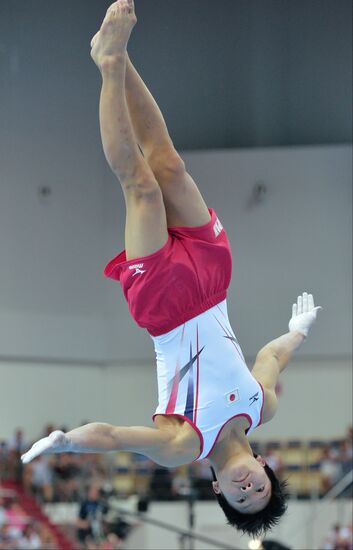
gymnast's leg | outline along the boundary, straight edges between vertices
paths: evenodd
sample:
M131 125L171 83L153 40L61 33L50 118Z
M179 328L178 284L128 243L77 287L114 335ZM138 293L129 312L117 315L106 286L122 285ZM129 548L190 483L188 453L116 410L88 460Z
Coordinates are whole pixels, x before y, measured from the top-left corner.
M136 140L143 152L144 156L161 188L166 209L168 226L197 226L205 224L211 219L205 202L195 182L185 169L185 164L175 149L160 109L126 53L125 89L130 118L133 128ZM111 97L111 107L115 106L116 111L120 110L121 94ZM101 32L99 31L92 40L93 50ZM121 0L117 1L109 8L108 13L118 5Z
M126 69L125 82L126 100L128 105L130 118L133 128L136 140L139 145L161 188L165 206L168 226L201 226L210 220L208 209L195 182L187 172L183 161L174 147L162 114L152 95L134 67L126 51ZM100 34L101 29L92 40L93 50ZM108 13L118 5L119 0L109 8Z
M121 183L126 203L126 219L125 244L127 260L153 253L164 245L168 239L166 216L161 190L149 165L143 157L136 142L125 95L126 66L127 62L126 48L132 29L136 22L136 18L132 0L119 0L109 8L100 30L92 41L91 55L102 75L102 87L100 99L100 127L104 153L111 168Z
M161 188L166 211L168 226L201 226L210 220L208 209L193 179L187 172L183 161L175 149L160 109L126 53L126 69L125 82L126 100L128 105L130 118L133 128L136 140L139 145ZM92 41L93 49L101 31L94 36ZM110 7L108 11L113 10L120 0Z
M126 84L126 94L130 115L136 138L161 188L166 209L168 226L201 226L210 220L208 209L196 184L185 168L185 164L175 149L162 114L155 100L127 55Z

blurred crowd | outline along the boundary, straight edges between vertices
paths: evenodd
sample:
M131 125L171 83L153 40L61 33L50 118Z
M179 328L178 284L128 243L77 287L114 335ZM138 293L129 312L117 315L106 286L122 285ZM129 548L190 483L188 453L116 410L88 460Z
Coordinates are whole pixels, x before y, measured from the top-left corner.
M35 550L43 548L49 550L55 548L55 541L47 526L41 522L33 520L22 508L20 504L14 496L5 492L3 497L0 491L0 550Z
M17 480L29 495L34 496L41 504L62 502L80 503L75 527L77 539L82 548L98 550L111 550L120 549L133 526L118 517L112 518L107 502L111 496L124 497L136 492L143 500L168 500L190 498L213 499L210 468L204 460L181 468L169 469L156 465L146 457L126 453L125 462L119 458L123 453L95 454L84 454L66 453L38 457L29 464L23 467L20 457L32 445L20 428L9 440L0 441L0 496L1 492L1 479ZM50 548L52 543L44 527L29 519L16 501L1 499L0 504L0 548ZM353 432L350 426L344 439L323 445L318 464L320 474L321 494L325 493L352 468L352 442ZM284 478L286 465L280 450L265 444L258 444L256 452L262 455L268 464L280 478ZM64 426L47 425L37 439L44 437L56 429L69 430ZM332 546L332 532L325 543L325 550L346 550L347 546Z
M333 525L326 537L320 550L353 550L353 528L352 523L348 525L342 525L338 523Z
M348 430L346 438L342 440L337 444L326 445L323 449L322 456L320 462L320 469L322 481L323 492L326 492L334 485L346 474L352 470L353 452L353 430L351 426Z
M109 484L119 470L112 460L111 455L97 454L82 454L67 453L38 457L24 468L19 457L33 444L25 436L22 430L18 429L9 441L0 441L0 477L20 480L30 494L34 494L41 502L76 502L80 500L86 487L87 480L98 480L102 485ZM149 480L148 487L143 489L144 497L147 491L152 498L162 500L166 498L171 499L186 496L192 491L196 491L199 499L212 498L210 469L205 462L196 462L186 468L167 469L156 465L145 457L138 455L132 455L130 463L124 469L132 468L137 472L143 472ZM353 431L351 426L347 431L346 438L323 445L317 465L321 475L321 494L325 493L352 469L353 453ZM279 450L274 449L265 444L255 450L263 456L268 464L281 479L286 466ZM45 437L58 427L52 425L47 425L39 437ZM122 487L121 492L130 492ZM59 427L64 431L68 431L66 427Z

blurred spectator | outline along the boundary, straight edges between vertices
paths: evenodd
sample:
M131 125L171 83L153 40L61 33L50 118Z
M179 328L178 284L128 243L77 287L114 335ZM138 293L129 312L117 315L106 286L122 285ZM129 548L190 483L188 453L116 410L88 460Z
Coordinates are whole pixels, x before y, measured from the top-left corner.
M52 423L48 423L43 429L42 434L40 437L46 437L50 435L50 433L51 433L57 429L56 425Z
M338 459L341 464L342 470L342 474L344 475L352 470L353 466L352 462L353 454L352 443L347 438L340 442L338 449Z
M321 550L353 550L353 538L352 523L348 526L342 526L337 523L332 527L324 541Z
M285 469L285 464L279 452L278 452L269 446L266 446L262 456L268 465L280 479L283 477L284 467Z
M12 548L13 546L13 540L10 534L8 525L4 524L3 526L0 526L0 549L3 550L8 550Z
M53 534L50 529L47 525L43 523L39 523L38 526L38 533L41 539L43 549L48 550L52 548L57 550L57 547L54 539Z
M23 530L22 535L19 540L18 544L18 548L22 550L40 550L42 547L42 542L38 532L38 526L34 523L29 523Z
M104 541L102 541L100 548L102 550L118 550L122 548L123 540L118 537L115 533L109 533Z
M8 449L5 440L1 440L0 443L0 479L1 481L1 477L6 478L8 475L9 462Z
M214 495L212 488L212 482L213 478L209 464L207 460L202 460L197 462L192 463L189 468L189 472L192 480L192 484L193 488L196 492L198 499L202 500L213 499Z
M5 524L6 520L5 512L4 507L4 501L3 497L0 496L0 528ZM0 487L1 489L1 485Z
M154 467L154 463L147 457L143 455L139 454L133 454L133 463L135 486L136 493L141 497L146 497L149 491L149 484L151 473Z
M22 477L23 466L21 460L21 454L29 447L28 443L25 439L22 428L17 428L14 434L14 436L9 439L7 443L9 466L9 470L8 475L15 478L16 480L21 481Z
M88 536L88 544L91 537L96 542L102 537L102 517L107 514L108 509L104 501L101 497L99 485L91 485L88 489L86 498L81 502L77 520L76 519L77 535L78 539L82 544L86 544L86 540Z
M86 540L85 546L86 550L119 550L123 548L123 541L118 538L115 534L111 533L105 539L99 542L95 541L93 538L89 537Z
M104 516L104 520L103 531L108 539L111 534L111 539L115 541L119 540L119 544L126 540L132 529L133 525L127 522L121 515L117 515L109 509L110 513Z
M337 451L327 445L323 449L322 454L320 460L320 469L322 489L324 493L328 491L335 483L337 483L342 476L342 467L339 461Z
M173 480L171 471L168 469L158 465L155 465L154 469L153 469L149 487L149 495L152 499L159 500L168 500L172 499L174 494L173 487Z
M19 504L15 499L7 499L4 506L6 523L9 525L11 532L16 533L16 535L20 534L28 522L28 517Z
M30 489L33 494L38 497L39 500L43 502L51 502L53 499L53 473L52 468L50 464L51 457L41 455L31 462L30 467L31 465Z
M7 446L9 451L15 451L20 454L26 450L27 450L28 444L24 437L23 430L19 428L17 428L15 432L13 437L8 440Z
M81 473L80 462L80 455L73 453L64 453L55 455L53 468L55 487L55 501L72 502L78 501L80 497L79 488L79 477Z
M36 550L43 549L47 550L56 548L53 535L48 527L44 523L32 520L25 512L17 501L12 497L7 496L3 497L0 496L0 550Z
M181 467L176 469L173 473L172 484L172 492L177 496L181 497L190 496L192 488L191 487L191 481L189 476L187 467Z
M109 476L109 468L108 466L110 457L107 457L102 454L81 454L80 457L80 467L81 471L80 473L83 480L91 479L103 481Z

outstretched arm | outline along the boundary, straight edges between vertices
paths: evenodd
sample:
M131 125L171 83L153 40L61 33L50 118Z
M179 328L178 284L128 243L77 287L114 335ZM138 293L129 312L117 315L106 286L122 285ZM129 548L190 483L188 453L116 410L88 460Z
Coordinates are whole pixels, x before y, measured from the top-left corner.
M321 307L314 307L314 300L312 294L303 293L303 295L298 297L297 303L293 304L292 312L292 316L289 322L289 332L270 342L258 352L252 372L253 376L262 384L264 388L270 391L274 391L279 375L284 369L289 362L293 354L301 345L306 338L311 327L316 320L317 314Z
M119 427L104 423L90 423L66 433L58 430L53 432L47 437L43 438L34 444L30 450L21 457L23 463L28 463L36 457L42 454L49 454L70 452L83 453L99 453L111 451L130 451L145 454L152 459L160 454L164 454L172 441L172 434L167 431L145 427Z
M305 338L304 335L299 332L289 332L270 342L258 352L252 372L253 376L261 383L263 387L269 390L274 390L278 380L279 375L287 365L295 351L299 348Z

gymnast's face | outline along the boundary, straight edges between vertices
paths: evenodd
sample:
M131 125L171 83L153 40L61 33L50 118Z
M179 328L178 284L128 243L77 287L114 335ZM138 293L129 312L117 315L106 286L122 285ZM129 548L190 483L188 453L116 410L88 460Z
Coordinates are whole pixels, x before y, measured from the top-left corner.
M222 493L230 505L238 511L247 514L255 513L266 507L271 497L272 485L264 469L265 463L260 454L255 458L249 454L231 458L222 469L217 472L217 481L213 482L213 491L218 494Z

